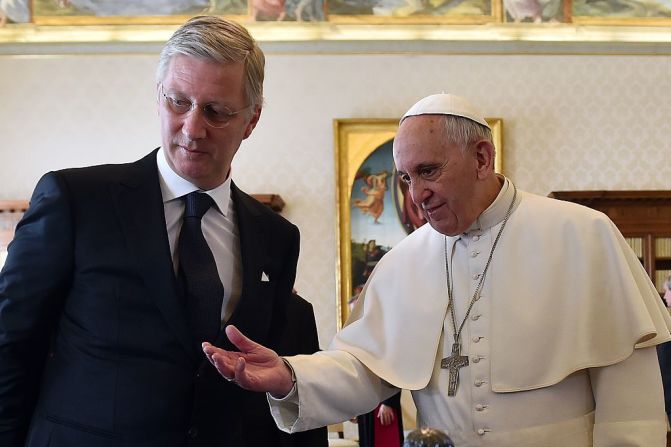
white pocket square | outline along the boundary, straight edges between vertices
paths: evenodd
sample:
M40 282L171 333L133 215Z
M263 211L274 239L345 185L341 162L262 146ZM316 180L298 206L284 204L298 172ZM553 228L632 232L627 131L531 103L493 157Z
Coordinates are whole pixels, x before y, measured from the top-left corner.
M262 282L269 282L269 278L268 275L264 272L262 272L261 279Z

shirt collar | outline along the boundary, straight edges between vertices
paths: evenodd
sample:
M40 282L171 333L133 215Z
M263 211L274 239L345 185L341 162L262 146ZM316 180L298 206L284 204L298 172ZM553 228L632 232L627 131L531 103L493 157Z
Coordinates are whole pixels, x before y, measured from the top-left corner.
M202 191L199 188L177 174L170 166L167 162L163 148L161 147L157 153L157 163L163 202L166 203L180 198L194 191ZM227 215L231 196L231 176L229 171L229 176L222 184L215 188L204 192L211 196L220 212L225 216Z
M502 187L494 201L490 205L476 220L466 232L467 233L478 231L486 230L496 225L504 219L513 198L514 190L509 180L504 176L497 174L497 176L503 183Z

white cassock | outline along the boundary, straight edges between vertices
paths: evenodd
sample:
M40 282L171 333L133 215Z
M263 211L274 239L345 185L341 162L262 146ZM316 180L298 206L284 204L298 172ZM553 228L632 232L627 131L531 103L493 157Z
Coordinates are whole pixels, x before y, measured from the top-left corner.
M411 389L418 411L418 424L446 430L457 446L536 447L627 447L664 447L666 427L661 379L654 345L670 340L671 319L643 267L613 223L602 213L577 205L518 191L515 207L503 232L486 275L480 299L475 303L461 333L461 354L469 356L469 365L460 369L456 397L447 396L448 373L439 362L450 354L454 332L447 308L445 245L452 264L457 325L461 324L513 196L513 185L506 179L498 197L465 234L447 238L426 225L411 234L381 259L367 284L348 325L336 335L329 349L312 356L287 357L297 377L296 391L283 400L268 399L278 427L293 432L337 422L368 411L395 391L393 387Z

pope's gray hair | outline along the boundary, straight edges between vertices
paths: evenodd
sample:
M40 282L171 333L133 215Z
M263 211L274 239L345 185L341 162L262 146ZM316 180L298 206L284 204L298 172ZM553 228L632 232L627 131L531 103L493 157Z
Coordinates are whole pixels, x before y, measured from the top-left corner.
M172 57L178 54L212 60L221 63L229 63L244 62L245 79L244 92L249 105L261 106L263 102L263 86L265 57L257 43L243 26L220 17L212 16L197 16L192 18L174 32L161 51L155 78L159 84L164 80Z
M449 115L443 115L446 134L449 142L459 147L464 151L473 144L479 141L484 140L488 141L494 145L491 130L485 126L467 118L459 116Z

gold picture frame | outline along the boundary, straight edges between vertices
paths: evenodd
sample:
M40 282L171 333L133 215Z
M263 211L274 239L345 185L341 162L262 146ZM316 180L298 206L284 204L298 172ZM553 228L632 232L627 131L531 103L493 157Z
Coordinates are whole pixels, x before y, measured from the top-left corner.
M399 240L403 233L398 229L399 225L406 233L412 231L409 222L394 222L394 212L400 221L399 188L394 181L393 159L391 159L391 144L398 128L398 119L334 119L334 126L336 173L337 223L336 243L338 248L337 267L337 301L338 329L342 327L349 314L349 303L366 274L383 253ZM503 121L499 118L486 118L492 129L492 134L496 150L496 172L503 173ZM382 186L378 189L388 202L386 212L378 206L367 206L366 199L371 196L376 183ZM371 166L364 166L373 155L379 160L369 162ZM376 234L366 234L366 228L373 229ZM352 208L358 208L360 212L352 216ZM359 224L363 218L374 223ZM354 198L363 191L365 198ZM353 241L353 225L355 230L357 241ZM386 242L378 241L380 234ZM388 240L397 240L391 244ZM392 209L389 202L395 205Z

